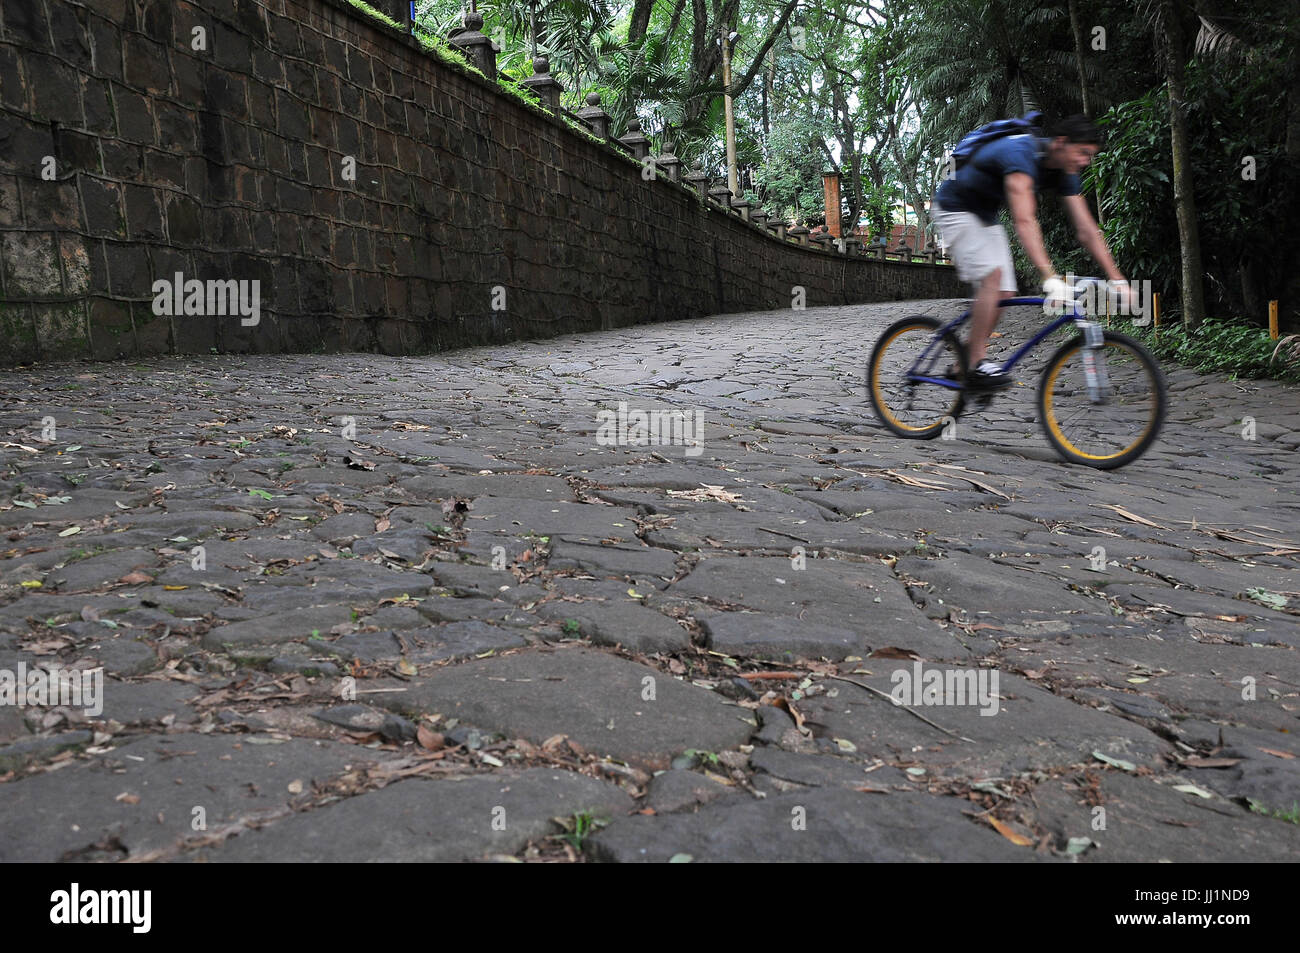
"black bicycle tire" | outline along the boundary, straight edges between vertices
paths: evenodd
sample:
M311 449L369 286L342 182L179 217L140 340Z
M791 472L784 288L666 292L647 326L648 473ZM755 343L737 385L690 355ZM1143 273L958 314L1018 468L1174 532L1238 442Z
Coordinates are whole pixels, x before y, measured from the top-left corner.
M1146 347L1138 341L1122 333L1107 330L1103 332L1104 340L1116 343L1127 348L1137 356L1153 381L1157 404L1154 423L1138 442L1116 456L1098 459L1079 455L1071 448L1063 444L1051 428L1047 403L1049 381L1055 379L1054 369L1083 345L1082 334L1066 342L1048 359L1041 374L1038 392L1038 413L1040 424L1049 443L1061 457L1069 462L1104 470L1116 469L1125 466L1141 457L1157 440L1165 422L1168 408L1167 385L1160 365Z
M899 319L887 327L877 340L869 359L866 378L866 386L869 399L876 416L885 427L897 436L907 439L928 440L940 436L944 427L943 418L929 427L918 430L907 430L890 421L891 416L880 404L874 383L876 368L884 348L906 327L924 327L934 331L944 326L940 320L931 316L918 314ZM953 336L963 381L968 369L968 360L965 347L959 339ZM959 418L964 410L965 398L964 392L958 390L951 410L944 417Z

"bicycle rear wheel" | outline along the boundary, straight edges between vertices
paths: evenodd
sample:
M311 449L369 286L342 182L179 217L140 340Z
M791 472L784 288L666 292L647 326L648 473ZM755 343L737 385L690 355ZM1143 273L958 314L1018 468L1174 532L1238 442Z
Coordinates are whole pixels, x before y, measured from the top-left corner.
M1105 331L1103 345L1097 353L1109 382L1108 392L1100 403L1094 403L1085 382L1083 336L1066 343L1047 361L1039 387L1039 415L1047 438L1059 454L1068 461L1101 469L1115 469L1138 459L1155 441L1165 418L1167 399L1164 377L1154 357L1138 342L1117 332Z
M945 426L960 417L965 397L961 389L912 379L915 375L964 381L967 365L965 350L954 334L948 334L932 349L913 376L908 374L931 343L935 333L942 325L938 319L921 314L901 319L887 328L874 347L868 366L867 389L873 408L883 424L896 435L911 439L931 439L940 435ZM948 371L954 366L960 373L951 379Z

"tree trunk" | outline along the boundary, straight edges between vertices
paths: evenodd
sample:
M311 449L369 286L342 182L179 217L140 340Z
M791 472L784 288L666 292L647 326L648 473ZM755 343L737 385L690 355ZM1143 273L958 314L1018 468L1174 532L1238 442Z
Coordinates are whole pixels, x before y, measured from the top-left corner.
M1185 107L1185 75L1186 57L1179 5L1171 0L1162 0L1162 19L1165 33L1167 82L1169 91L1174 200L1180 239L1182 281L1181 294L1184 327L1194 331L1203 323L1205 316L1202 257L1198 230Z
M1084 45L1083 34L1078 11L1077 0L1067 0L1075 51L1076 65L1079 81L1082 110L1084 115L1091 119L1093 114L1084 67ZM1102 203L1102 194L1098 184L1096 200L1098 225L1105 226L1105 215Z
M1084 47L1082 29L1080 24L1076 0L1068 0L1068 8L1075 49L1076 67L1078 75L1083 113L1091 119L1092 113L1084 68Z
M654 0L635 0L630 20L628 35L629 44L633 46L639 45L646 35L654 4Z
M1287 32L1290 50L1288 60L1289 86L1287 91L1288 111L1285 146L1292 186L1289 190L1291 213L1288 221L1295 222L1300 211L1300 184L1296 182L1300 175L1300 9L1293 8L1287 20ZM1284 282L1280 305L1282 327L1290 332L1300 330L1300 269L1286 269L1288 275Z

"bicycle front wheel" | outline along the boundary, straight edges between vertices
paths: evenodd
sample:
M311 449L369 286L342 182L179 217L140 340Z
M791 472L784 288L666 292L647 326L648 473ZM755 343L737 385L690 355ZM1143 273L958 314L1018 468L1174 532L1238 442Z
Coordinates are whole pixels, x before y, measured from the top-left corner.
M965 377L967 362L964 348L953 333L936 342L933 335L942 325L938 319L921 314L898 320L887 328L874 347L868 367L867 389L874 410L886 427L899 436L911 439L931 439L938 436L960 416L964 402L963 391L959 388L915 379L927 377L960 383Z
M1103 346L1097 350L1098 365L1107 384L1100 394L1090 393L1085 376L1083 337L1067 342L1049 360L1043 372L1038 395L1040 419L1049 443L1068 461L1101 469L1115 469L1138 459L1154 443L1165 418L1167 397L1164 377L1156 361L1141 343L1117 332L1105 331Z

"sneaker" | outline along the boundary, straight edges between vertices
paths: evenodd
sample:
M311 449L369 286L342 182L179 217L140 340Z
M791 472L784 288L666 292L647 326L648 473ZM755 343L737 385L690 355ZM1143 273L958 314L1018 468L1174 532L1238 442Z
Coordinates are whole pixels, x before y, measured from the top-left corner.
M1013 382L1011 375L1003 370L1000 365L984 359L978 366L967 374L966 386L971 389L992 389L1010 386Z

